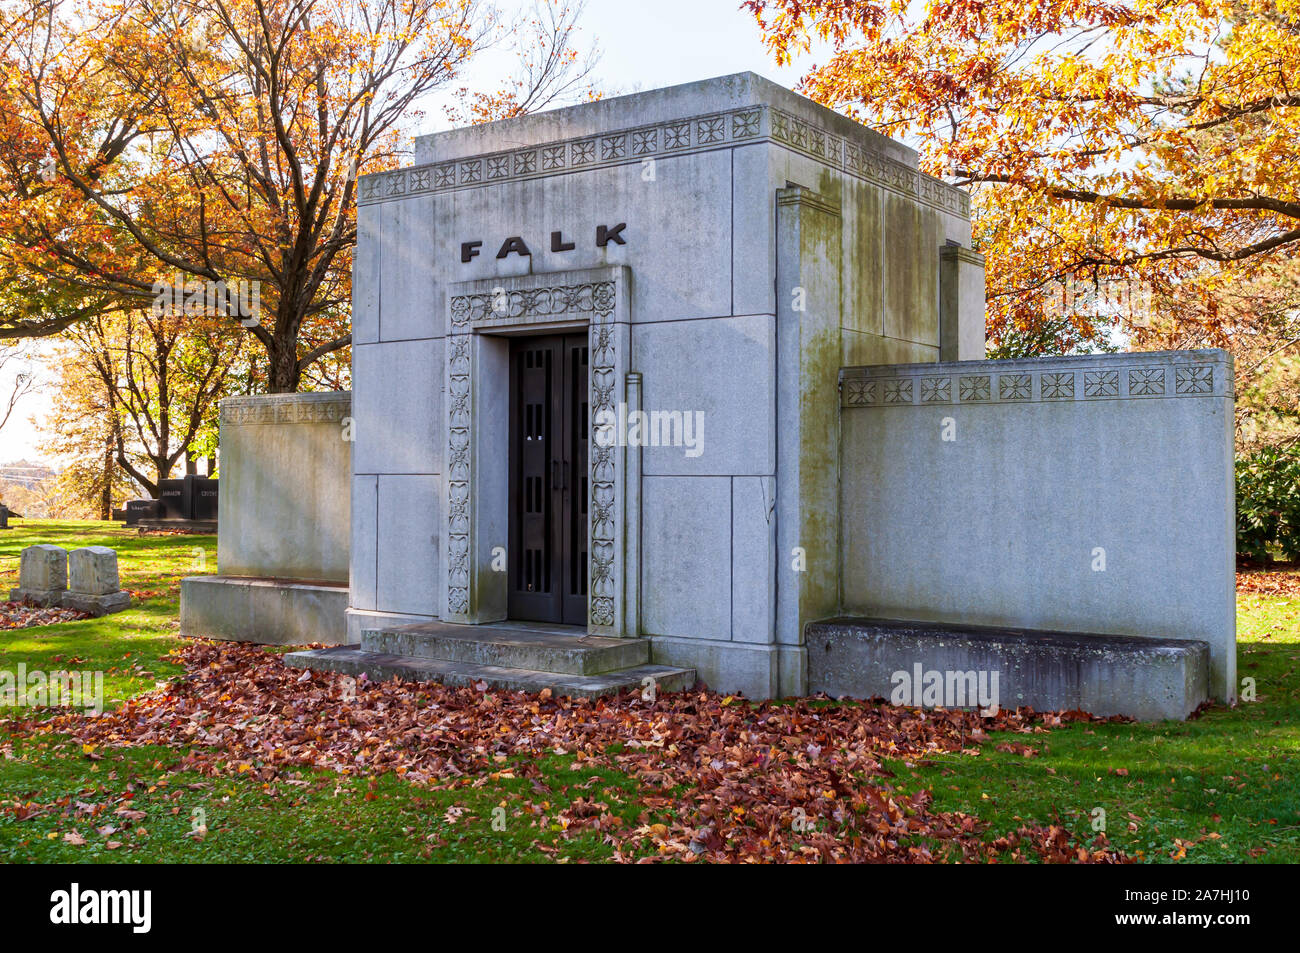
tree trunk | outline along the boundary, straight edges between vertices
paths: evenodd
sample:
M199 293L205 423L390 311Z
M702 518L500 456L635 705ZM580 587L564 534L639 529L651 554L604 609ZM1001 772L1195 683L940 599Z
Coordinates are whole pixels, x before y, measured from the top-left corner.
M100 499L100 520L109 521L112 517L112 503L113 477L116 445L115 404L111 390L106 393L107 412L105 422L102 480Z
M293 393L297 391L300 380L300 373L297 363L296 332L297 322L292 322L293 326L287 329L277 328L274 333L268 351L268 393Z
M112 520L112 497L114 457L115 453L112 438L106 442L103 464L103 481L100 504L100 519L106 521Z

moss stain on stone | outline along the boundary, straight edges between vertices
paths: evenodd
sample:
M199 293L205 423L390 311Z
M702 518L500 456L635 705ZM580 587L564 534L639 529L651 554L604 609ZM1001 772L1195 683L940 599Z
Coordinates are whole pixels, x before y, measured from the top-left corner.
M800 396L802 424L800 430L800 540L807 554L808 572L800 579L800 624L838 609L838 522L835 503L838 495L838 373L842 354L843 294L842 280L843 218L830 209L843 206L843 178L825 169L818 180L818 202L804 207L800 223L800 254L808 276L818 280L817 286L809 289L809 310L800 316Z

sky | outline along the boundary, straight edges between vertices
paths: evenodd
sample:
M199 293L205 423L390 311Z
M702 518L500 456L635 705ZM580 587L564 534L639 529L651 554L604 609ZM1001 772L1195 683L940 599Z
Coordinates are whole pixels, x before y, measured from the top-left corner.
M801 74L797 69L778 69L760 42L760 34L751 15L740 10L740 0L587 0L582 23L583 32L597 41L604 54L598 69L601 80L621 93L674 85L741 71L753 71L784 85L793 86Z
M0 432L0 465L21 459L50 461L50 455L41 453L37 448L43 438L30 418L43 418L50 410L52 396L47 387L35 393L30 393L16 404L8 422ZM7 405L14 386L14 375L20 371L17 360L8 362L0 373L0 404ZM31 368L39 376L43 375L39 356ZM34 345L39 353L46 353L50 349L44 342ZM4 408L0 407L0 417Z
M595 75L602 88L619 94L679 84L741 71L752 71L791 88L810 64L797 62L794 67L777 68L763 47L753 17L740 10L740 0L587 0L576 43L585 50L594 39L602 53ZM52 396L48 388L22 401L0 434L0 463L19 459L50 460L38 449L43 437L31 418L41 421L49 412ZM493 73L510 65L497 52L483 58L466 76L466 85L490 87ZM446 124L431 110L417 133L433 132ZM531 6L530 0L499 0L497 5L507 12ZM0 373L0 395L7 395L11 381L8 374Z

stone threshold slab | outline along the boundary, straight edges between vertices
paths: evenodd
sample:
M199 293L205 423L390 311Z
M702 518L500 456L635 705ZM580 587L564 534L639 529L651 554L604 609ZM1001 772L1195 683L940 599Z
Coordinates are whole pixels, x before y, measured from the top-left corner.
M573 675L596 675L644 664L650 662L650 644L648 639L627 639L585 634L579 627L550 627L525 623L505 623L489 625L469 625L440 622L423 622L390 627L363 629L361 649L368 652Z
M648 664L596 675L562 674L497 666L368 652L350 646L294 652L284 656L285 663L292 667L334 672L382 681L395 677L413 681L434 682L452 687L467 687L485 683L490 689L533 692L549 689L557 696L592 697L644 689L646 679L653 679L657 693L687 690L696 682L694 669Z

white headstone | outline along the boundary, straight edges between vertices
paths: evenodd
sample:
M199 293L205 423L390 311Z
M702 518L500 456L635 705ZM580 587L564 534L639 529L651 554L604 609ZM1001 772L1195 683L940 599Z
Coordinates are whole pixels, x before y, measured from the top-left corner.
M68 588L74 593L93 595L106 595L119 591L119 576L116 552L111 548L100 546L91 546L73 550L68 557Z
M20 558L19 588L23 590L45 591L66 589L68 578L68 552L61 547L51 544L37 544L23 549Z

